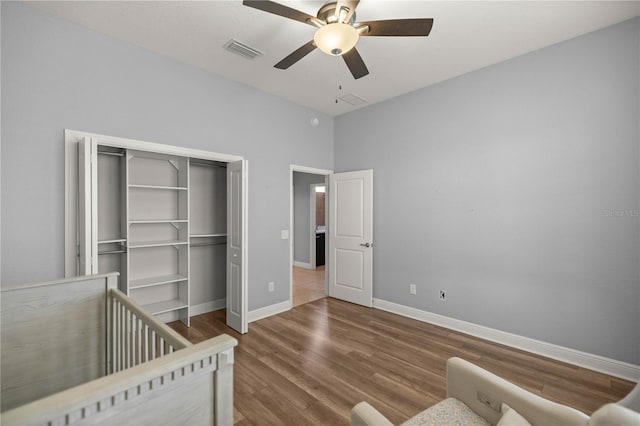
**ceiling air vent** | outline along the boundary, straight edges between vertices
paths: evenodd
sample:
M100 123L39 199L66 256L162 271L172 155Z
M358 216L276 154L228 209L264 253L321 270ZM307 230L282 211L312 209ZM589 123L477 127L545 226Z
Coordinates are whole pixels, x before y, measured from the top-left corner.
M254 59L254 58L263 54L262 52L234 39L232 39L224 45L224 48L229 51L249 59Z
M368 101L352 93L353 94L349 94L339 97L338 99L347 103L354 106L359 105L361 105L367 103Z

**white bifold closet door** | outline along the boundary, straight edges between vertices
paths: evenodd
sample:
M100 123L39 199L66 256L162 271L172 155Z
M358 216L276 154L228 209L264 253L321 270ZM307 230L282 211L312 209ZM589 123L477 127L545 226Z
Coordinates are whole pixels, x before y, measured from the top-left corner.
M241 314L247 311L247 293L242 291L242 284L246 277L246 249L246 236L243 230L243 213L246 209L246 159L227 164L227 233L227 277L226 322L232 328L241 333L246 333L248 329L246 315Z

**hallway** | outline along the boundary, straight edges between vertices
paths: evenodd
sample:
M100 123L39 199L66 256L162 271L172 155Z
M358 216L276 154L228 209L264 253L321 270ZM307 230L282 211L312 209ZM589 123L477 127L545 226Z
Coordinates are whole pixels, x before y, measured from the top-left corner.
M294 307L322 298L326 296L325 287L325 266L320 266L313 270L293 266L293 295L292 306Z

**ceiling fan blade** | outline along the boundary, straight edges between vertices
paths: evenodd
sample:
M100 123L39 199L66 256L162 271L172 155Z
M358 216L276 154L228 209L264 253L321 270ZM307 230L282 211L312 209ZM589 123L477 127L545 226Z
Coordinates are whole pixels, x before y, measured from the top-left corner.
M358 4L360 0L338 0L336 5L335 12L335 16L338 20L338 22L344 23L348 23L353 15ZM342 10L345 10L344 17L340 20L340 14Z
M431 30L433 23L433 19L429 18L419 19L401 19L358 22L355 27L369 26L369 32L363 32L360 36L428 36Z
M281 4L267 0L244 0L243 5L277 15L301 22L309 24L309 20L313 21L315 17L305 13Z
M347 66L355 79L358 79L365 76L369 74L369 72L362 58L355 47L342 55L342 56Z
M273 67L280 69L286 69L293 65L305 56L317 48L313 40L310 41L293 52L275 65Z

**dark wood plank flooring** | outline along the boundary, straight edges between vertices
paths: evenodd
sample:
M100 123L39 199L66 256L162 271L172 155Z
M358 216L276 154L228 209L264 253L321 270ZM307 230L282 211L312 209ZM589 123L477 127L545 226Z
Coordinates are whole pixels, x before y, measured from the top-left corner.
M607 402L619 400L631 390L634 383L486 341L470 336L375 309L366 308L329 298L324 298L294 308L290 311L251 323L247 334L240 335L225 325L223 310L192 317L192 328L187 328L179 322L170 323L173 328L194 343L225 333L240 340L235 352L234 385L235 425L293 425L314 424L349 425L351 407L366 399L396 425L445 398L445 363L449 357L458 356L476 364L530 391L557 402L574 407L588 414Z

